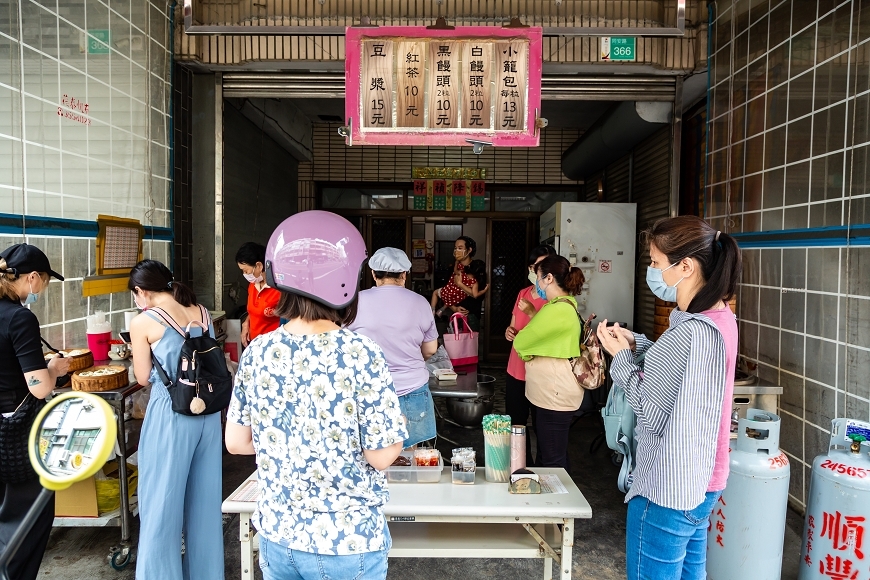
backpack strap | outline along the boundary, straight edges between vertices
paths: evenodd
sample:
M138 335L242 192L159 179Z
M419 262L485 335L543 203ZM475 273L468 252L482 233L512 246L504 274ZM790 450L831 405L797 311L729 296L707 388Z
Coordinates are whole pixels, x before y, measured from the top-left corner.
M162 309L158 307L154 307L147 310L146 313L159 322L172 328L183 337L187 337L184 331L171 316ZM168 387L172 385L172 380L171 380L152 350L150 350L152 365L156 370L160 379L164 386ZM156 314L159 318L152 315Z
M184 337L186 336L184 329L167 313L162 309L158 307L154 307L149 309L145 313L150 313L152 312L158 315L163 321L166 325L171 327Z

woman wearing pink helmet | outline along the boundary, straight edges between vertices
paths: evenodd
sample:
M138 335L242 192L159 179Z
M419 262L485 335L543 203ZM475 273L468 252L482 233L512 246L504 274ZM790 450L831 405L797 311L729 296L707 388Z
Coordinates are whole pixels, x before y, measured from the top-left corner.
M407 431L383 352L372 340L341 327L354 321L361 269L366 259L365 245L358 231L345 219L326 211L307 211L288 218L275 230L266 249L266 283L282 292L276 313L289 321L273 332L254 338L241 359L227 422L226 443L230 453L257 455L259 496L254 522L261 536L259 561L265 580L340 578L385 579L391 539L382 508L389 498L383 471L399 456Z

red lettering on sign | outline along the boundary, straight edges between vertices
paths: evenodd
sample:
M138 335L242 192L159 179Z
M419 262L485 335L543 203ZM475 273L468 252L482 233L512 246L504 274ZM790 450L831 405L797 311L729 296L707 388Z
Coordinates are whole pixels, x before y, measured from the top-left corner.
M63 107L57 107L57 114L62 117L67 118L85 125L91 125L91 120L86 116L89 112L89 104L63 93L61 102Z
M774 458L769 458L768 460L770 464L770 469L774 469L786 467L790 464L787 457L783 452L780 455Z
M868 476L868 470L851 466L836 462L826 459L820 466L821 468L830 470L841 475L846 475L863 479Z
M820 573L834 580L857 580L859 572L857 569L853 571L853 563L847 559L842 559L838 556L834 557L828 553L820 564Z
M862 549L864 529L863 523L866 518L862 516L842 516L838 510L834 515L823 511L823 528L820 536L832 540L833 550L844 551L851 547L856 557L861 561L864 557Z

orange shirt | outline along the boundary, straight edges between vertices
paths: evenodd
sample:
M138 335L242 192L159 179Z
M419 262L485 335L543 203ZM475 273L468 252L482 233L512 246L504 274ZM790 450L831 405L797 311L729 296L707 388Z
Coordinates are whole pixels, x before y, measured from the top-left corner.
M251 340L260 335L274 330L278 328L280 322L280 318L274 311L279 301L281 294L279 290L266 286L259 292L254 283L249 283L247 307L249 326L249 336Z

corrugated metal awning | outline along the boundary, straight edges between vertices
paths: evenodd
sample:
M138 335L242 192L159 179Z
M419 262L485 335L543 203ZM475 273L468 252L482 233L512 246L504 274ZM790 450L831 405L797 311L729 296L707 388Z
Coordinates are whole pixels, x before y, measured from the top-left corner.
M580 100L613 101L641 100L646 101L672 101L674 97L674 78L667 76L604 76L550 75L544 74L542 81L542 99L547 100ZM276 98L345 98L344 73L283 72L228 72L223 74L223 89L225 97Z

